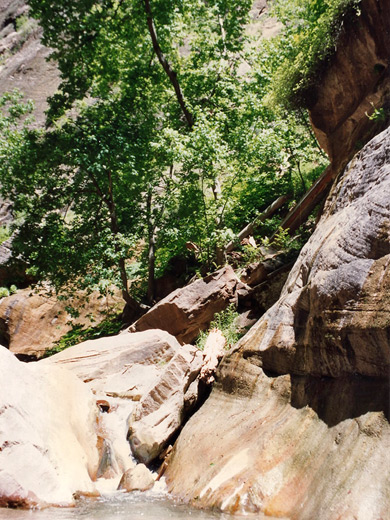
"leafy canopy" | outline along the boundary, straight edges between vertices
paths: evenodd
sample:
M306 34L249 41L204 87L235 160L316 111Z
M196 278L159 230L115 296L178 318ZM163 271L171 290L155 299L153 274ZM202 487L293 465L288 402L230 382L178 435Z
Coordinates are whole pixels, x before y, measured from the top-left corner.
M33 15L39 19L44 31L43 42L53 49L52 58L58 62L62 78L59 91L51 98L46 130L20 130L16 121L9 120L10 130L2 143L1 187L24 217L14 242L15 251L32 265L38 278L50 279L58 288L70 281L90 287L106 287L113 282L122 287L125 299L129 302L129 292L136 293L128 281L144 279L147 270L151 281L165 269L173 256L184 253L188 242L194 243L200 260L211 268L219 249L276 197L284 193L298 195L307 188L304 176L318 171L324 163L308 130L306 117L292 113L280 113L265 105L264 100L282 56L277 42L250 41L246 31L252 1L246 0L220 0L183 2L179 0L84 0L30 0Z

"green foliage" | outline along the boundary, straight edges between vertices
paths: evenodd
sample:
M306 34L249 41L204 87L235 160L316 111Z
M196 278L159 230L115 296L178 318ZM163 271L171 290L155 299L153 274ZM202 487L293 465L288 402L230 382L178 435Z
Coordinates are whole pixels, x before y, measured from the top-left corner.
M321 81L321 72L324 65L334 53L337 47L337 42L345 22L354 20L360 13L359 8L360 0L276 0L273 5L273 13L284 23L284 31L280 39L279 47L283 58L272 80L272 88L270 98L273 103L281 104L289 108L306 107L310 101L310 90Z
M307 116L300 114L282 114L264 104L264 97L272 86L272 78L284 57L276 43L263 41L252 44L245 31L252 0L211 0L206 6L203 0L188 2L154 0L150 1L158 43L180 86L183 101L194 122L189 124L172 83L153 47L144 2L108 0L30 0L31 10L44 29L44 43L53 49L52 59L57 60L61 73L61 84L58 92L51 98L46 130L39 131L20 124L30 108L14 93L1 104L0 124L6 129L0 140L0 165L1 191L8 196L23 219L18 223L13 245L15 254L30 265L30 270L40 280L49 279L57 290L66 284L102 289L112 283L141 298L146 278L161 275L173 256L187 254L186 243L195 243L197 260L211 269L219 263L218 253L240 230L277 197L287 193L296 198L305 190L314 171L318 174L325 163L307 127ZM240 67L249 64L249 70L243 76ZM281 219L271 222L273 231Z
M5 287L0 287L0 298L8 297L10 295L10 291Z
M219 329L222 333L226 340L226 349L228 349L234 345L238 341L242 335L236 324L239 315L234 304L230 304L225 310L215 314L213 319L207 331L202 331L198 336L196 343L197 347L203 351L209 332L214 329Z
M0 226L0 244L1 244L7 240L11 236L11 232L9 226Z
M378 109L375 107L373 103L371 103L373 110L374 111L370 114L369 115L366 111L366 116L372 121L377 121L382 122L386 121L387 116L385 111L383 107L382 107Z
M15 294L17 293L17 289L16 284L15 286L14 284L10 286L9 291L11 295Z
M56 342L55 346L45 352L44 357L48 357L62 351L71 346L73 346L84 341L96 339L103 337L112 336L118 334L123 324L120 315L113 316L109 316L97 326L85 328L81 325L73 325L71 330L62 336L61 339Z

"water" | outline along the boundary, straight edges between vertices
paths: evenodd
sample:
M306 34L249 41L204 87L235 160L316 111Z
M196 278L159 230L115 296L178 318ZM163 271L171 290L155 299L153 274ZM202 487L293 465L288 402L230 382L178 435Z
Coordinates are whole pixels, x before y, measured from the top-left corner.
M0 520L171 520L187 518L193 520L232 520L233 516L210 511L204 511L190 508L182 504L175 503L164 495L149 495L145 493L132 492L134 493L119 493L96 500L86 499L81 499L74 508L49 508L41 510L28 510L0 509Z

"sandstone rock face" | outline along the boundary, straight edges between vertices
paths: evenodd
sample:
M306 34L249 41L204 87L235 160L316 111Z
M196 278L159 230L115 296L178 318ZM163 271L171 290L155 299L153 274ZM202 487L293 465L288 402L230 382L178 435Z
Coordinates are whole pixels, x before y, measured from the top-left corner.
M345 400L342 393L348 388L346 383L330 390L322 380L322 388L317 388L317 396L322 406L328 407L331 412L336 406L345 418L336 424L322 420L311 406L292 406L294 388L297 383L292 376L267 377L261 369L248 362L239 354L234 354L223 363L219 376L219 382L204 405L190 420L181 432L165 474L169 491L176 497L189 502L198 507L212 507L231 513L248 513L265 514L267 518L284 518L292 520L369 520L388 519L390 499L390 430L388 421L382 411L364 412L358 416L351 415L347 400L359 398L355 393L359 386L348 390ZM371 395L377 390L372 386ZM332 392L333 402L328 401Z
M354 158L331 193L318 227L305 247L291 272L278 302L249 333L243 345L245 357L271 371L282 373L306 374L335 377L356 374L363 376L388 377L390 368L390 313L389 296L390 272L388 268L390 261L390 128L377 136Z
M92 480L96 475L98 461L97 440L95 429L96 416L93 396L88 388L71 373L56 367L48 367L36 364L25 364L17 360L13 354L1 345L0 350L0 506L18 506L69 505L73 504L73 492L92 492L94 488Z
M360 14L354 22L347 22L347 27L338 44L337 51L314 93L314 99L310 107L310 114L316 135L321 145L327 152L333 164L334 171L338 173L338 166L351 158L356 150L357 141L366 142L368 134L377 131L378 125L367 117L366 112L370 115L373 111L372 103L377 109L384 106L388 109L390 97L390 78L389 74L390 56L390 35L387 22L390 18L390 0L363 0L359 6Z
M155 459L160 454L174 434L178 431L185 417L186 399L186 391L191 389L191 385L196 379L202 367L203 355L196 347L189 345L184 345L177 352L154 385L142 398L135 408L128 420L129 431L128 436L132 450L137 459L144 463L148 463Z
M28 6L26 0L1 0L0 5L0 51L4 60L0 67L0 93L17 88L24 93L27 99L33 99L35 107L34 114L37 125L42 125L45 119L44 111L48 108L46 99L55 93L59 84L59 74L56 64L46 60L51 51L40 43L41 31L36 22L30 19L27 22ZM23 15L26 21L16 30L16 20L20 20Z
M120 310L123 306L123 301L118 291L113 296L101 298L99 293L93 293L89 298L88 303L83 296L77 304L80 310L80 318L72 319L66 309L68 302L60 301L54 296L49 296L43 291L35 293L30 289L24 289L11 296L0 300L0 341L8 346L11 351L20 356L28 358L39 358L43 356L46 350L50 349L62 336L72 328L70 323L82 325L87 327L91 326L91 315L96 325L106 318L107 306Z
M131 332L141 331L154 328L164 330L175 336L181 344L188 343L194 340L201 330L205 330L216 313L223 310L236 299L236 290L239 282L233 270L229 265L203 279L198 280L181 289L175 291L162 300L130 327Z
M154 485L154 479L152 474L144 464L139 464L133 468L126 471L122 477L118 487L119 490L125 490L129 492L137 490L144 491L151 489Z
M295 520L334 520L339 519L374 520L389 518L390 502L390 411L389 392L390 356L390 307L389 297L390 275L390 128L372 140L350 164L331 192L318 227L305 247L290 274L279 300L223 360L217 375L217 384L205 405L191 419L184 428L176 444L166 475L169 487L173 494L200 506L209 506L232 512L261 512L267 515Z
M200 371L203 358L202 353L192 346L181 346L177 340L167 332L158 330L149 330L133 334L123 333L113 337L87 341L66 350L49 358L39 361L40 365L51 366L56 365L69 369L90 387L100 407L109 412L100 414L98 423L101 449L101 459L98 476L108 478L121 475L134 465L128 440L128 419L131 424L132 434L130 441L137 458L143 462L148 462L158 456L169 440L181 425L191 407L196 403L198 395L196 379Z

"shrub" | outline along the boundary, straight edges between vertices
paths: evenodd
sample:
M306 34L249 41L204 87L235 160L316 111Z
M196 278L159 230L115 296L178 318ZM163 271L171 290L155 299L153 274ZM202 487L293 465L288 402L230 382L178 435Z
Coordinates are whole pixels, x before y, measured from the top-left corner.
M213 320L210 324L209 329L200 333L197 339L196 344L199 349L203 351L210 330L217 328L222 332L226 340L226 349L230 348L233 345L240 339L241 335L236 325L236 321L239 315L234 304L230 304L225 310L215 314Z

